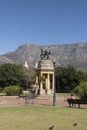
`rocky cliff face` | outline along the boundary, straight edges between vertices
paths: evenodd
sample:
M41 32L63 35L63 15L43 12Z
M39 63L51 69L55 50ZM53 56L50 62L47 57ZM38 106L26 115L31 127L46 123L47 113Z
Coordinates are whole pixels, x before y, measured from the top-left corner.
M87 71L87 43L76 43L78 44L73 44L57 45L41 46L36 45L32 44L26 44L21 46L20 45L18 49L13 52L7 53L3 55L0 56L0 64L5 63L11 63L24 64L25 61L28 61L29 66L35 66L36 62L38 62L40 59L40 52L41 48L45 49L49 49L52 52L51 59L55 59L56 61L56 65L63 66L69 65L69 64L73 65L76 69L84 71Z

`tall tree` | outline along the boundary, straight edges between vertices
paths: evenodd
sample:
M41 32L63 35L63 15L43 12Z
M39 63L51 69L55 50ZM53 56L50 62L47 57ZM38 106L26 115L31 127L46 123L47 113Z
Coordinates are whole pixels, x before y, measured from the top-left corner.
M30 89L34 86L32 85L35 84L36 76L36 72L34 68L24 68L26 69L26 73L25 74L22 78L21 80L21 84L20 84L22 88L23 86L23 89Z
M20 81L23 76L25 72L24 67L21 65L11 64L7 63L9 64L2 64L0 67L0 86L3 87L13 85L19 85L20 83Z
M78 72L79 71L75 71L77 70L72 66L68 65L67 67L60 67L56 68L56 89L67 90L65 89L71 90L75 88L73 87L76 87L80 82L80 78Z

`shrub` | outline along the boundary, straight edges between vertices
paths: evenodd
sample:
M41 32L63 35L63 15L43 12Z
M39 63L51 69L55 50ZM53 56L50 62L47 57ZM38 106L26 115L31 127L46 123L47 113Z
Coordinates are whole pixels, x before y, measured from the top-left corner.
M0 86L0 92L4 91L3 90L2 86L1 88Z
M82 99L87 99L87 82L82 82L81 84L77 86L74 90L74 94L75 93Z
M19 86L8 86L7 88L6 86L4 90L7 96L19 96L21 94L22 90Z

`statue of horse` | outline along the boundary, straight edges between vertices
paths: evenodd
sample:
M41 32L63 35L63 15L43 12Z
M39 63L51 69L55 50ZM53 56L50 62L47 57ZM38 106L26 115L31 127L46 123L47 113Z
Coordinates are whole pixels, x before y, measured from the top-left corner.
M49 55L51 54L50 50L45 50L41 49L41 51L40 58L43 59L49 59Z

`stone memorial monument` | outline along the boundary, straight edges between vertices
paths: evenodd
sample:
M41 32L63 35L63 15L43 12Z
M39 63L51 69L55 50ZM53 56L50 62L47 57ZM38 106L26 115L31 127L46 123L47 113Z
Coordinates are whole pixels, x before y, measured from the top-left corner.
M37 69L36 72L37 70L36 83L38 87L37 88L37 93L41 95L45 95L45 94L49 95L54 93L54 63L50 58L50 54L52 53L48 50L45 50L41 49L40 60L37 65Z

